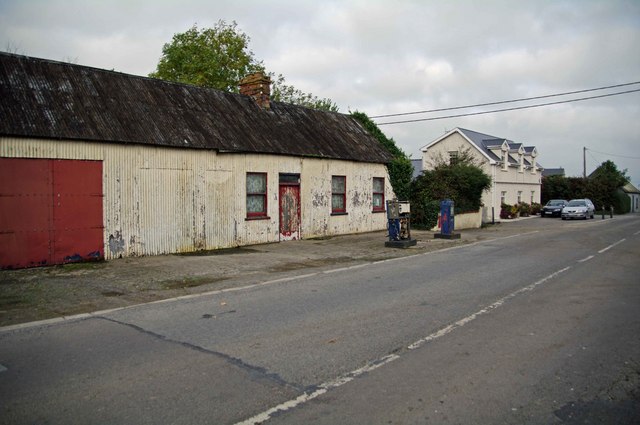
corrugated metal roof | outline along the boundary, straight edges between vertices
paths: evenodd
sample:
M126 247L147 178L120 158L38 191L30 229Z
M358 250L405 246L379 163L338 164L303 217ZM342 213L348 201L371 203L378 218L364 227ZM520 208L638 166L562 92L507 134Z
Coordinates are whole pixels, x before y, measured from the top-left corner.
M348 115L317 110L279 102L271 102L270 110L261 109L250 97L211 89L181 84L66 63L4 53L0 53L0 135L139 144L188 148L213 149L222 152L262 153L326 158L381 163L388 162L392 156L354 119Z

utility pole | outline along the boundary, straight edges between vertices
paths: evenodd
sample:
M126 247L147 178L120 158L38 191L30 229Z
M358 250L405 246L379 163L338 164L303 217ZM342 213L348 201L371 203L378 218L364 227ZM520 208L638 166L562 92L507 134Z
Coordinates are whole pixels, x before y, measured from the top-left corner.
M587 148L585 147L583 147L583 178L587 179L586 178L586 152Z

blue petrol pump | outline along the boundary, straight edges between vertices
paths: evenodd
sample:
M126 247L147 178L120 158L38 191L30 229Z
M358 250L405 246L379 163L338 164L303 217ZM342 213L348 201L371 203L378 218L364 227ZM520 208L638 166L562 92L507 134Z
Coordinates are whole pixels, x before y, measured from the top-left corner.
M454 232L455 228L455 222L454 201L449 199L441 200L440 207L440 222L441 232L434 235L436 238L451 239L456 239L460 238L460 234Z

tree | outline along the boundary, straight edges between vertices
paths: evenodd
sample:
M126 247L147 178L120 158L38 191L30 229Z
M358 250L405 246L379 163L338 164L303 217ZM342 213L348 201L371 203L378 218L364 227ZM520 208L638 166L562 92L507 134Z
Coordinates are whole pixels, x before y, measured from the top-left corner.
M387 137L369 117L365 113L356 111L350 114L363 125L382 145L386 150L392 154L393 158L387 166L389 174L390 182L397 198L401 200L408 200L410 195L410 188L413 172L413 167L409 158L396 144L394 140Z
M593 201L597 209L607 209L613 205L615 211L621 212L626 211L625 206L626 198L619 195L619 189L627 183L629 179L626 175L626 170L619 171L616 165L611 161L604 161L588 178L576 177L552 176L543 178L542 183L542 200L545 202L551 199L569 199L588 198Z
M263 64L255 59L253 53L248 48L250 37L238 29L235 21L230 25L220 19L213 28L200 29L195 25L185 32L174 34L171 42L164 45L156 71L148 76L155 78L234 92L238 92L238 82L245 76L251 73L264 70Z
M606 208L613 206L616 211L622 212L624 205L622 205L621 198L617 196L618 190L626 184L629 180L626 174L626 170L619 171L616 165L612 161L608 160L600 165L589 177L589 196L596 205L601 208Z
M282 102L289 103L316 109L334 112L339 112L339 107L328 98L319 98L310 93L305 93L294 87L286 84L284 76L280 74L276 77L272 74L268 74L272 80L272 87L271 96L273 100Z
M162 54L155 71L149 74L150 77L238 93L238 82L247 75L256 72L266 73L273 79L272 100L290 103L317 109L337 112L339 107L327 98L320 99L312 94L303 92L290 85L285 84L284 76L266 72L263 62L257 60L249 47L250 37L239 29L235 21L229 24L220 19L213 28L200 29L195 25L185 32L174 34L172 41L163 45Z

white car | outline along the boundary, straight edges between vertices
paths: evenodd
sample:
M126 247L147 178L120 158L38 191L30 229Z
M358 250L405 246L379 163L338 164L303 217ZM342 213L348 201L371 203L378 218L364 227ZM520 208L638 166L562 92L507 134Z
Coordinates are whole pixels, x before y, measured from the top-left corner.
M582 219L594 218L595 207L591 200L586 198L584 199L574 199L569 202L562 210L561 216L563 220L577 218L584 218Z

